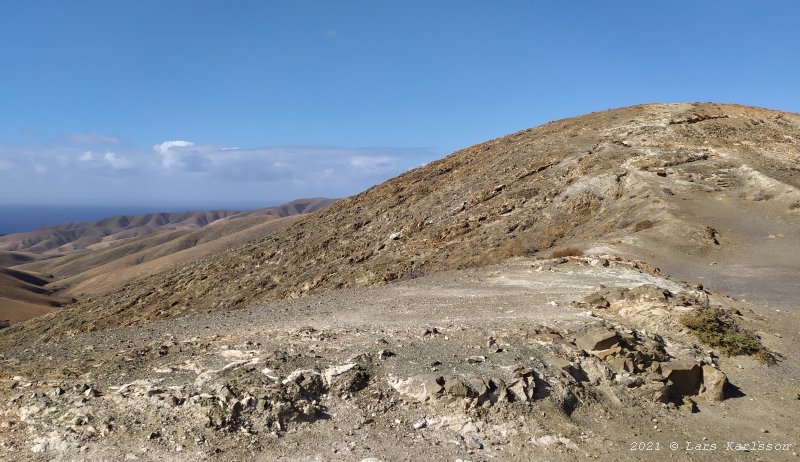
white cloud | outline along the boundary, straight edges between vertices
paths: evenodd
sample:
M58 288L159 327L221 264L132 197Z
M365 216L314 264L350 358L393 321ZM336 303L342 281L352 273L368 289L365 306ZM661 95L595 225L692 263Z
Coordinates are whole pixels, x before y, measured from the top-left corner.
M52 197L76 197L81 193L86 201L97 201L97 190L110 191L106 201L113 201L125 196L130 201L138 201L136 194L169 200L193 201L197 204L214 201L257 200L267 201L317 196L339 197L359 192L436 156L424 149L398 148L364 148L299 146L247 148L194 143L186 140L167 140L144 150L122 146L113 150L86 149L76 146L15 148L0 146L0 197L7 201L35 190L50 191Z
M176 169L181 170L186 170L188 165L185 161L186 155L187 153L185 148L189 148L194 146L193 142L182 140L173 140L169 141L165 141L154 146L154 150L158 153L163 156L161 164L168 170Z
M154 146L154 149L158 152L162 154L167 154L172 148L181 147L187 147L194 146L193 142L181 140L173 140L169 141L165 141L161 143Z
M371 174L389 171L396 168L396 159L388 156L357 156L349 159L349 162L352 168L361 173L366 173Z
M118 155L112 152L106 152L103 158L113 169L124 169L128 168L133 164L123 155Z

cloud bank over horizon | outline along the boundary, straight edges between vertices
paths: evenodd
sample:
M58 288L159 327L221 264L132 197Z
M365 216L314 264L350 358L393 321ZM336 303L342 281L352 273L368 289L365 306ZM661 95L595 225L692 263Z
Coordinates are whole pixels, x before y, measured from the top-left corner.
M342 197L354 194L412 168L419 166L439 157L427 148L305 146L268 146L249 148L224 145L204 144L182 139L165 140L148 148L126 147L118 138L91 133L81 133L64 136L56 146L0 147L0 203L44 204L180 204L215 207L224 204L252 204L290 200L303 197Z

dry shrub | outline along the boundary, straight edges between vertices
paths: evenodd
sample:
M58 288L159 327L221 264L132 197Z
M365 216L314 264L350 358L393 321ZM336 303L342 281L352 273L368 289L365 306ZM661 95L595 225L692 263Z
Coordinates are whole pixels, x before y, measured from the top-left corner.
M795 202L789 205L789 210L791 210L800 209L800 202Z
M654 222L648 219L646 219L638 222L634 227L633 232L637 232L645 230L652 228L655 224Z
M574 247L568 247L555 251L550 254L550 258L557 258L575 256L581 256L585 253L582 250Z
M776 360L774 355L764 347L759 338L754 334L739 327L736 323L724 310L711 307L698 309L681 317L681 323L687 327L705 343L720 350L727 355L748 355L753 356L768 364L774 364Z

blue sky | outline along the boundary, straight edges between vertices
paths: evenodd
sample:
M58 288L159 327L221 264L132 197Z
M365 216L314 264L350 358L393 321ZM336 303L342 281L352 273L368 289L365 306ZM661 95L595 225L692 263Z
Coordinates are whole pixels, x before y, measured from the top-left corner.
M0 3L0 203L139 205L198 208L255 205L311 196L338 197L358 192L385 179L466 146L555 119L608 108L648 102L711 101L754 105L800 112L800 36L797 32L800 2L706 1L630 2L440 1L35 1L12 0Z

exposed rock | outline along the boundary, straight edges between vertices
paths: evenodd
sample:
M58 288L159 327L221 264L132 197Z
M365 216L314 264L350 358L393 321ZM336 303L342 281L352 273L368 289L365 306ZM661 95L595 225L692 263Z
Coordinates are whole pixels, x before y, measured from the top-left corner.
M416 376L406 379L401 379L389 377L387 380L390 386L395 389L398 393L421 402L438 397L444 390L443 386L445 382L444 378L439 375L428 374L424 375Z
M674 360L661 364L662 373L671 383L672 390L679 396L689 396L698 394L702 383L703 374L701 366L695 362L687 360Z
M721 371L712 365L704 364L702 367L702 376L703 396L712 401L723 401L725 398L725 387L728 382L726 374Z
M614 331L602 326L593 326L575 334L575 342L577 346L588 352L608 349L618 345L621 340L618 334Z

